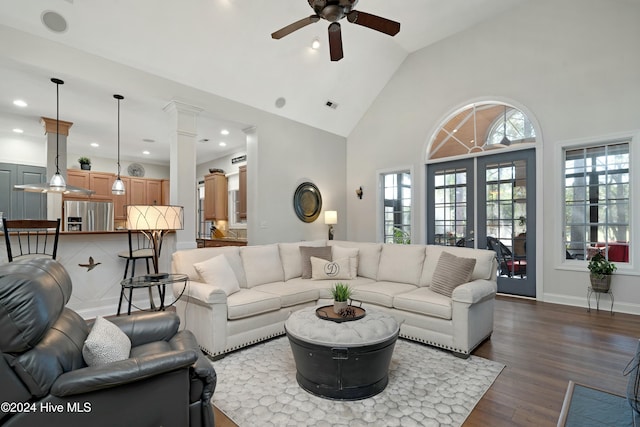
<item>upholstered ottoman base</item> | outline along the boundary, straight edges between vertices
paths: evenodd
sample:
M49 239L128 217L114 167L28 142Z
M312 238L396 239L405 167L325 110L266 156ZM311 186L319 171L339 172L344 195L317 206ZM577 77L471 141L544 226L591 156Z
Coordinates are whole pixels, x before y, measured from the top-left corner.
M373 396L384 390L388 383L388 371L399 329L397 322L390 316L380 312L370 312L363 319L351 322L337 323L315 317L315 308L307 308L293 314L285 323L285 327L296 365L296 378L298 383L304 390L321 397L339 400L357 400Z

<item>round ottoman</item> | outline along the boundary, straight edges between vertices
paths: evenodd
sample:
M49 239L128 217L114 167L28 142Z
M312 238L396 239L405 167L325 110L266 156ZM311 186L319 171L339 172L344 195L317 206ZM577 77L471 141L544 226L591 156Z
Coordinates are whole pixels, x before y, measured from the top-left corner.
M399 331L399 325L393 317L379 311L369 310L362 319L338 323L330 320L320 319L316 314L316 307L310 307L292 313L285 323L285 330L291 346L297 370L296 378L299 385L308 392L323 397L339 400L354 400L363 399L380 393L388 384L388 370L394 347Z

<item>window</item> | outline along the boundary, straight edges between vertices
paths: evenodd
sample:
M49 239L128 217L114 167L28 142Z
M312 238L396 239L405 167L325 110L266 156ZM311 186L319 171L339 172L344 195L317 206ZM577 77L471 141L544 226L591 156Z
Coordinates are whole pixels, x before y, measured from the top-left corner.
M630 171L629 141L622 141L595 146L564 150L564 167L565 183L564 240L567 258L588 259L598 252L602 252L610 261L629 263L630 227Z
M494 145L501 144L505 136L509 139L508 145L523 142L534 142L536 137L534 127L524 113L516 109L505 106L503 114L499 115L490 128L487 138L487 145Z
M382 174L383 190L383 241L386 243L394 243L407 244L411 243L411 175L408 171Z

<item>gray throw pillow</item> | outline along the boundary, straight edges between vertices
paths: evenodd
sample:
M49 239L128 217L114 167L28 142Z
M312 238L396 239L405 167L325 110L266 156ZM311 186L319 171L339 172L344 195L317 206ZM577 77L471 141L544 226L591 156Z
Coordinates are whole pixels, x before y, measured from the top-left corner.
M116 325L100 316L98 316L95 321L93 327L84 343L82 351L83 357L88 366L99 366L129 358L131 347L131 342L128 336Z
M311 279L312 275L312 267L310 258L313 256L319 258L324 259L328 261L332 261L332 254L331 247L327 246L320 247L300 246L301 262L302 272L301 279Z
M466 258L458 257L448 252L443 251L440 256L434 272L430 289L436 292L451 298L454 289L458 286L468 282L471 278L476 262L476 258Z

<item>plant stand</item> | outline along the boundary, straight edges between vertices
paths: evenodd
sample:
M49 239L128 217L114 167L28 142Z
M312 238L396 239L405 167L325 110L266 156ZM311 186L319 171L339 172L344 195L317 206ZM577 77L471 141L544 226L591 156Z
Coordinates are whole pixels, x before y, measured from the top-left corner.
M599 307L600 297L604 294L609 295L611 302L611 306L610 311L612 316L614 314L613 310L614 298L613 292L610 288L606 291L602 290L593 290L595 289L589 285L588 290L588 296L587 294L588 302L588 312L591 312L591 307L590 302L592 294L595 296L596 304L596 310L599 311Z

